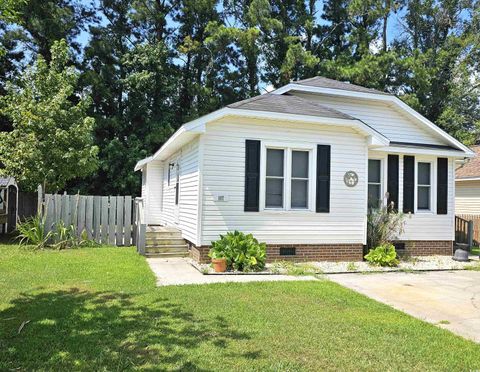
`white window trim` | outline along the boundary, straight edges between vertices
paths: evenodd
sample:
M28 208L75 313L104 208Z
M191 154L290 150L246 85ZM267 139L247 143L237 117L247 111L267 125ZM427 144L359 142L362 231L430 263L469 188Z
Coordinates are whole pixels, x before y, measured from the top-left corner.
M386 179L385 175L387 172L387 162L384 157L368 157L367 164L367 170L366 174L367 176L367 201L366 199L367 207L368 209L368 187L370 183L368 180L368 168L369 160L379 160L380 162L380 193L381 207L385 206L387 202L385 195L386 191Z
M436 202L435 204L436 196L436 190L437 164L436 159L419 157L415 157L415 176L414 199L414 214L436 214ZM430 163L430 209L418 209L418 163Z
M315 177L316 163L316 145L306 144L300 145L296 143L294 144L286 142L276 142L262 141L261 148L260 181L260 211L265 212L269 212L280 213L284 212L293 213L315 213L315 189L316 181ZM266 157L267 149L284 149L284 179L283 202L283 208L268 208L265 206L266 178ZM308 208L291 208L291 171L292 151L309 151L308 194Z

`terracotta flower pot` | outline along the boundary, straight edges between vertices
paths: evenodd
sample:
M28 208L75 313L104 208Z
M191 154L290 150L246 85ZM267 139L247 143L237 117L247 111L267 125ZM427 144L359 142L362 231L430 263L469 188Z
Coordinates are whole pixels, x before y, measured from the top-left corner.
M226 270L226 259L224 258L221 258L217 259L212 259L212 264L215 272L225 272Z

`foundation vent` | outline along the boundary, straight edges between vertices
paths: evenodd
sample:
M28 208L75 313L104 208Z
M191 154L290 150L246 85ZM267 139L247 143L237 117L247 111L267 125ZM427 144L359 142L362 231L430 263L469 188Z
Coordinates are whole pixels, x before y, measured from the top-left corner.
M280 247L280 255L283 256L295 256L296 254L296 248L294 247Z

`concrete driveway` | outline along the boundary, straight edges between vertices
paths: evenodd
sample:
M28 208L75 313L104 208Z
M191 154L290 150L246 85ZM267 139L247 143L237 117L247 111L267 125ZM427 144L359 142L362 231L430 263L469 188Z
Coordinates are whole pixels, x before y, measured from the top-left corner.
M331 280L365 295L376 300L384 303L413 316L438 325L459 335L480 343L480 272L468 271L444 271L442 272L407 273L357 274L344 274L328 275Z

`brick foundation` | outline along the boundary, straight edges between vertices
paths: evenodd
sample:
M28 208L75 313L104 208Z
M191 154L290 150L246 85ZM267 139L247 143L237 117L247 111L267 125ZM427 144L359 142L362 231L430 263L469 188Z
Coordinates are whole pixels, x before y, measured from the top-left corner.
M198 247L193 244L189 242L188 244L189 246L189 252L190 258L191 258L200 263L206 263L210 262L210 257L209 259L208 254L210 247L208 246L200 246Z
M298 245L292 244L284 244L280 245L267 245L267 262L282 261L284 260L300 262L305 261L361 261L363 258L363 244L357 244L302 244ZM211 246L202 246L198 247L190 243L189 248L191 258L201 263L208 263L210 260L208 253ZM280 255L280 248L295 248L295 255Z
M363 261L363 244L297 244L276 244L274 245L267 245L267 262L282 261L293 261L297 262L314 261ZM405 252L412 256L445 255L453 255L453 241L397 241L405 245ZM200 246L198 247L189 242L189 247L190 257L200 263L207 263L211 261L208 255L210 246ZM295 255L280 255L280 248L295 248Z
M412 256L418 256L441 255L453 255L453 241L399 241L396 243L401 243L405 244L405 252Z

